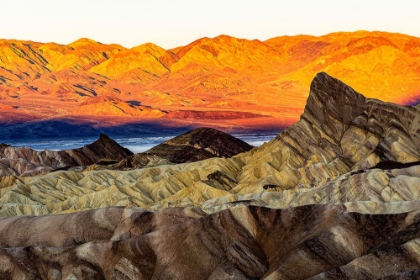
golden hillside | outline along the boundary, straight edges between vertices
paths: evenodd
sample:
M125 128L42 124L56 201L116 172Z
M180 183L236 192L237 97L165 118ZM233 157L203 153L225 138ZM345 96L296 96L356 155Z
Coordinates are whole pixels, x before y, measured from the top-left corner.
M244 120L219 120L193 119L203 125L232 125L254 127L264 124L290 125L298 119L303 110L310 81L319 72L323 71L344 81L369 97L402 104L411 104L417 102L420 91L420 38L395 33L358 31L347 33L334 33L318 37L305 35L276 37L266 41L238 39L224 35L213 38L203 38L186 45L170 50L166 50L151 43L144 44L130 49L117 45L107 45L88 39L80 39L68 45L11 40L0 40L0 112L5 120L27 115L32 119L56 118L74 116L94 115L100 117L106 112L108 117L121 116L130 119L159 118L170 112L183 110L206 111L232 111L247 112L271 117ZM143 111L128 105L133 103L145 106ZM119 105L115 107L109 100L118 100ZM186 115L176 113L169 116L178 116Z

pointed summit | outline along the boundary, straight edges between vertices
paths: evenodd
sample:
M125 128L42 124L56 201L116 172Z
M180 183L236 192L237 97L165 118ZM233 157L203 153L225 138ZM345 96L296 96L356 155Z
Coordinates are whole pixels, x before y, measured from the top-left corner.
M170 160L171 162L178 163L192 162L214 157L231 157L240 153L247 152L253 147L241 140L221 131L215 129L203 127L185 133L156 146L146 152L146 153L158 156Z
M322 124L328 123L334 120L337 120L344 124L348 123L363 112L366 98L352 88L341 81L326 74L328 73L322 72L317 74L311 83L310 92L304 114L311 114Z
M114 140L105 134L101 133L98 140L80 149L87 153L92 152L97 155L101 158L111 158L121 160L128 156L134 154L129 150L121 146Z

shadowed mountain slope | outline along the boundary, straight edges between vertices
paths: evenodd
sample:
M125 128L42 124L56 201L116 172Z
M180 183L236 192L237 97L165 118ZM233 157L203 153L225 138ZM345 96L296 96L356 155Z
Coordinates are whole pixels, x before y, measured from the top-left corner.
M129 170L142 168L148 166L164 165L182 163L193 162L215 157L224 158L228 158L247 151L251 150L252 146L241 140L221 131L210 128L198 128L175 137L156 146L145 152L132 155L125 158L117 163L110 163L104 162L99 164L95 164L86 168L89 170Z
M121 146L105 134L101 134L98 140L81 148L69 150L57 151L35 151L28 147L14 147L4 144L0 144L0 176L10 175L31 176L38 174L45 173L52 170L66 167L83 166L91 165L103 159L119 161L132 154L132 152Z
M214 157L224 157L228 158L243 152L249 151L252 147L245 142L221 131L209 128L199 128L191 131L164 142L145 152L147 154L155 155L169 160L174 163L181 163L192 162Z
M33 176L47 173L51 171L60 170L127 170L141 168L148 166L190 162L201 160L214 157L230 157L249 150L253 147L243 141L221 131L209 128L199 128L186 133L158 145L143 153L135 154L120 145L104 134L100 134L99 139L95 142L78 149L58 151L37 151L33 150L28 147L14 147L4 144L0 144L0 176L12 175L17 176Z

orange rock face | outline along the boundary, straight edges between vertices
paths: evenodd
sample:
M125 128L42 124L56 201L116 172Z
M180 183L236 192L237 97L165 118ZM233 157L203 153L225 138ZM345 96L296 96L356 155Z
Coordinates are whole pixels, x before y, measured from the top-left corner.
M278 37L265 41L239 39L223 35L215 38L203 38L170 51L150 43L127 49L119 45L106 45L87 39L81 39L68 45L35 43L30 41L0 40L0 119L37 119L75 117L82 119L92 117L123 117L125 121L155 118L178 119L184 121L191 112L211 112L194 114L202 117L189 120L205 125L217 125L226 127L239 126L251 128L258 127L262 122L266 125L286 126L296 122L303 110L310 82L317 73L323 71L341 80L370 97L402 104L413 104L418 102L420 94L420 38L400 34L361 31L349 33L334 33L319 37L302 35ZM204 118L208 116L231 116L224 118Z

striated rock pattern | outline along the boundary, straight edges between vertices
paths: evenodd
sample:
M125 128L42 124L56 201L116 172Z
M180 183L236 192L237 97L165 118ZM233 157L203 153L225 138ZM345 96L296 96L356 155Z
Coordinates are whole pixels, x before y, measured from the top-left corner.
M105 134L101 134L98 140L81 148L71 150L57 151L37 151L33 150L28 147L19 148L3 144L0 144L0 176L14 175L17 176L31 176L51 171L57 169L70 167L91 165L103 159L119 161L134 153L121 146Z
M238 203L247 202L248 205L255 205L276 208L284 208L312 204L339 204L344 206L347 210L356 212L377 214L389 212L390 213L400 213L410 211L420 206L420 164L411 167L399 169L389 169L385 170L377 169L373 169L360 172L347 173L337 178L318 187L308 189L298 186L293 189L281 190L281 188L275 185L269 185L266 191L241 195L239 194L231 194L206 201L202 205L203 210L207 212L213 212L232 207Z
M391 279L405 279L420 269L420 209L408 213L379 215L370 215L345 211L339 206L309 205L281 210L250 206L242 206L208 215L196 208L168 208L155 213L135 208L115 207L69 214L38 217L17 217L0 219L0 278L5 279L376 279L395 276Z
M171 162L176 163L181 163L192 162L214 157L231 157L240 153L246 152L252 149L252 146L243 141L221 131L209 128L199 128L178 136L162 143L145 152L147 154L155 155L167 159Z
M118 162L108 161L104 161L88 166L85 170L130 170L143 168L149 166L169 165L174 164L168 160L155 155L151 155L144 153L136 153L138 154L131 155L122 160Z

